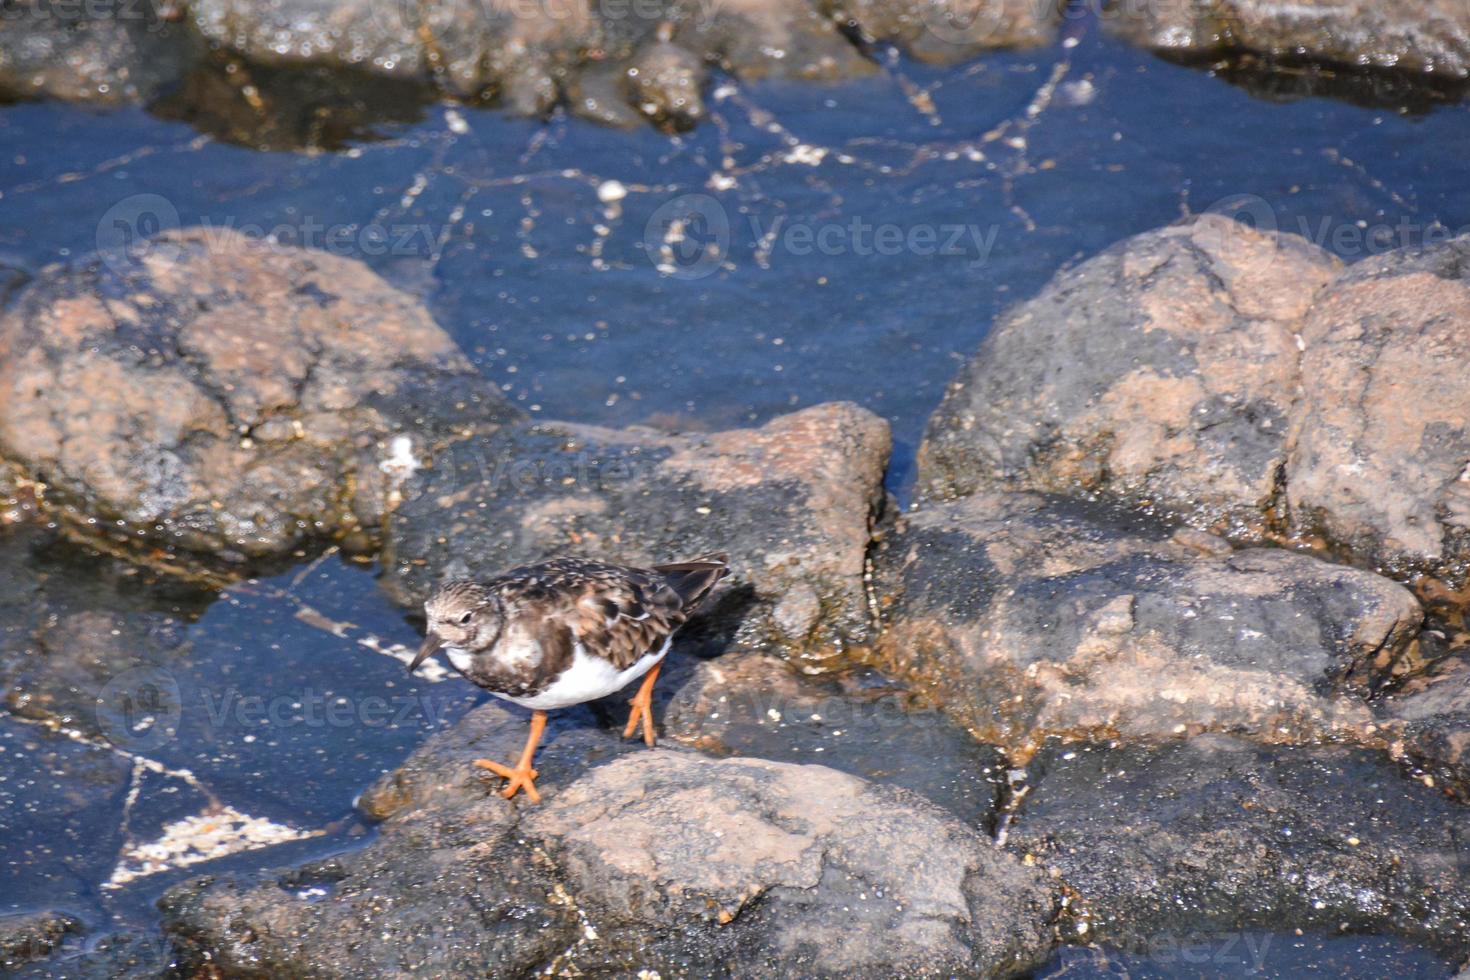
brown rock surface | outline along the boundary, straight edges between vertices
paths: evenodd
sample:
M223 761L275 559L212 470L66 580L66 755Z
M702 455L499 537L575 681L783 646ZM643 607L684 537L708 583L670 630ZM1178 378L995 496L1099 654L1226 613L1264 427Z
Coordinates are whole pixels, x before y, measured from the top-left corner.
M886 627L876 663L929 695L978 736L1027 756L1047 734L1078 738L1168 739L1205 732L1236 732L1267 742L1308 742L1329 737L1380 744L1366 696L1386 684L1411 648L1423 614L1409 591L1379 576L1279 550L1208 551L1094 506L1024 494L978 494L946 505L929 506L909 515L875 555L877 587Z
M645 429L616 430L554 423L508 427L485 439L461 440L403 487L404 502L392 516L386 537L386 584L397 599L415 606L444 578L489 575L515 565L570 552L641 564L719 550L730 553L732 573L701 617L710 628L726 631L752 647L770 643L815 666L872 637L864 578L869 532L883 503L882 480L891 442L884 421L850 403L831 403L779 417L757 429L724 431L706 435L669 435Z
M1294 236L1257 233L1222 216L1209 216L1137 236L1056 277L1038 297L1017 307L999 322L951 388L929 425L920 453L920 487L929 497L948 498L995 484L1059 492L1099 491L1186 516L1199 526L1259 535L1274 510L1298 381L1298 332L1314 295L1341 267L1330 255Z
M1396 0L1391 4L1370 0L1114 0L1108 20L1123 37L1156 48L1202 54L1243 49L1267 54L1462 78L1470 76L1470 8L1459 0Z
M492 794L469 760L510 754L524 735L523 716L492 703L427 742L406 764L363 795L363 811L386 820L381 835L360 851L257 881L204 879L173 889L163 900L169 933L196 959L231 972L339 973L341 964L373 962L375 970L620 973L770 976L1006 975L1038 964L1050 946L1054 897L1045 879L951 816L916 797L825 768L754 760L714 760L683 752L627 746L610 733L586 726L586 709L554 715L544 755L538 756L545 802L538 806L513 805Z
M233 559L280 554L310 538L379 525L407 471L449 437L489 430L518 414L478 374L417 301L393 289L359 263L320 252L271 245L222 229L171 232L121 253L106 253L41 273L0 317L0 451L41 481L77 528Z

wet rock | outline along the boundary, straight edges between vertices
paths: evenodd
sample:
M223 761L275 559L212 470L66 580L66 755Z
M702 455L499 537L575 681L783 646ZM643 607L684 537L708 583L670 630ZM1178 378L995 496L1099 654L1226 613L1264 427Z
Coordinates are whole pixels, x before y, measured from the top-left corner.
M173 547L227 561L282 554L311 538L376 527L396 500L397 486L447 438L490 430L517 414L473 368L417 301L390 287L364 266L326 253L267 244L221 228L168 232L127 249L100 253L76 264L48 269L19 296L0 320L0 451L48 486L48 498L71 525L85 533Z
M1419 585L1426 598L1465 606L1470 582L1470 376L1464 369L1470 354L1470 237L1432 246L1400 250L1356 263L1319 295L1303 326L1302 386L1292 447L1285 472L1285 490L1295 536L1324 538L1334 550L1407 580L1422 574L1435 581Z
M1380 753L1342 747L1266 747L1223 736L1205 736L1163 746L1053 745L1031 764L1032 789L1017 814L1007 846L1058 872L1075 894L1073 910L1087 925L1086 939L1145 947L1154 937L1251 928L1400 933L1464 957L1470 941L1470 880L1465 877L1462 840L1470 829L1470 812L1417 781L1407 779Z
M875 672L861 670L830 677L803 676L780 658L756 652L727 654L709 660L675 659L665 669L656 690L656 711L665 737L717 756L759 757L782 762L819 764L875 782L909 789L950 811L971 826L990 827L995 819L1005 781L1007 762L996 748L979 743L936 708L919 702Z
M20 0L6 4L0 12L0 92L14 98L50 98L107 105L147 102L182 76L195 55L195 44L165 5L146 2L124 4L129 16L100 16L104 4L74 4L52 0Z
M1156 739L1208 731L1237 732L1270 742L1310 741L1331 736L1377 743L1372 712L1362 699L1388 683L1412 647L1423 613L1410 592L1382 577L1281 550L1248 549L1221 556L1169 540L1167 530L1097 506L1027 494L982 494L911 513L875 554L876 584L886 628L877 650L877 665L925 692L980 738L1028 753L1049 733L1074 737Z
M8 971L45 958L51 954L67 935L82 932L82 924L73 917L57 912L41 912L22 915L0 917L0 967Z
M1259 233L1219 215L1135 236L1056 278L1041 294L1003 317L948 392L929 425L920 453L920 488L931 497L944 498L996 485L1061 492L1098 492L1184 516L1198 526L1249 536L1266 530L1276 506L1298 380L1298 337L1312 298L1339 270L1338 260L1296 236Z
M880 40L901 43L916 57L926 61L944 63L966 59L988 49L1024 47L1048 43L1054 38L1063 7L1048 0L941 0L935 3L924 0L837 0L832 4L834 15L846 19L869 41Z
M229 973L334 973L338 964L372 962L375 970L437 972L460 968L503 975L541 972L785 975L857 971L857 975L1005 973L1038 963L1049 947L1054 898L1044 879L944 812L914 797L820 767L751 760L719 760L622 743L614 734L588 726L588 709L556 713L538 764L545 801L539 806L505 802L469 764L476 756L510 756L525 735L524 715L491 703L430 742L362 797L363 812L385 819L380 835L361 850L257 881L203 879L172 890L163 901L169 935Z
M672 43L658 42L641 49L625 73L632 91L632 101L643 115L655 122L677 130L689 129L704 119L705 110L702 92L708 74L701 61L690 52Z
M423 54L417 33L418 4L364 0L191 0L189 11L196 29L207 39L264 63L313 63L362 68L388 75L414 76L424 71Z
M733 573L707 606L702 627L752 647L770 643L814 667L871 637L863 578L870 529L883 502L882 477L891 442L885 422L852 404L830 403L780 417L757 429L724 431L707 435L668 435L645 429L615 430L555 423L506 427L487 439L462 440L403 486L403 502L391 518L385 540L385 582L396 599L415 607L445 578L487 575L517 565L569 552L641 564L718 550L730 552Z
M1407 0L1387 5L1368 0L1170 0L1162 3L1140 0L1117 0L1108 21L1117 32L1136 43L1176 52L1210 53L1242 49L1273 55L1298 56L1356 66L1370 66L1462 78L1470 76L1470 9L1456 0Z
M1470 801L1470 656L1460 653L1436 662L1420 676L1413 678L1385 699L1380 707L1385 728L1395 736L1392 748L1440 786L1461 800Z

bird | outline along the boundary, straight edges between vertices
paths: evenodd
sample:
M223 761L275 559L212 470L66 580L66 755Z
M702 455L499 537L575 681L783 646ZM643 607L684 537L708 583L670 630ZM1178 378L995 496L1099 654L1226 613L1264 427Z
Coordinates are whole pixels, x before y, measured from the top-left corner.
M442 649L458 673L495 696L532 710L530 732L521 756L513 767L481 758L473 763L507 780L501 795L510 800L522 789L533 803L541 802L532 761L546 724L548 711L588 702L614 693L638 678L644 679L633 699L623 738L631 737L641 724L645 744L655 745L651 693L673 636L729 570L727 554L712 553L684 561L639 568L587 558L563 557L513 568L485 581L459 579L442 584L423 605L428 624L424 642L408 667L410 673Z

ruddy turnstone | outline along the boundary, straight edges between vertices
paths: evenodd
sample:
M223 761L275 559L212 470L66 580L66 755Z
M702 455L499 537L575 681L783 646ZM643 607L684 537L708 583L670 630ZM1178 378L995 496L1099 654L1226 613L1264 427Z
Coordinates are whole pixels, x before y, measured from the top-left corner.
M613 693L640 677L645 678L635 697L623 737L632 736L641 721L644 741L651 747L655 743L650 694L673 635L728 570L726 554L718 553L645 569L580 558L562 558L517 568L484 582L461 580L445 584L424 604L429 626L424 643L408 668L411 672L441 648L465 678L499 697L532 710L530 734L519 761L513 768L485 759L474 763L509 780L501 795L509 799L522 788L535 803L540 801L531 764L546 723L547 711L591 701Z

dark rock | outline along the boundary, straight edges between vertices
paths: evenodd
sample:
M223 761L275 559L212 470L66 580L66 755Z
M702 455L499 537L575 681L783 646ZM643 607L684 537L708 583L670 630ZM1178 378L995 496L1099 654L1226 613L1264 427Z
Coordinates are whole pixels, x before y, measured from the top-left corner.
M181 78L196 54L196 45L165 5L149 2L125 3L111 16L100 15L106 4L67 3L63 0L12 0L0 8L0 94L18 98L50 98L107 105L147 102Z
M150 980L169 975L176 959L171 945L162 935L142 932L121 932L102 936L74 953L66 950L26 970L24 976L29 980L74 980L81 978L105 978L109 980Z
M730 552L732 573L700 618L706 627L754 648L771 644L815 666L872 637L863 579L870 529L883 502L882 479L891 443L887 425L873 414L850 404L834 402L780 417L759 428L685 437L642 429L614 430L554 423L508 427L487 439L461 440L403 486L403 502L393 514L386 534L385 583L396 599L415 607L445 578L489 575L515 565L570 552L642 564L718 550Z
M1206 736L1161 746L1051 745L1031 763L1031 791L1023 798L1007 847L1058 873L1074 893L1072 911L1087 939L1144 947L1160 935L1184 936L1247 928L1399 933L1464 957L1470 942L1470 879L1465 876L1463 841L1470 828L1470 812L1416 781L1408 780L1379 753L1342 747L1265 747L1222 736Z
M449 438L490 431L516 415L493 385L483 380L417 301L393 289L359 263L321 252L267 244L224 229L178 231L44 272L0 318L0 451L45 483L62 516L82 532L170 546L227 560L279 555L312 538L376 527L396 500L397 487L417 463Z
M1368 0L1113 0L1107 20L1120 35L1139 44L1175 52L1212 53L1242 49L1274 55L1299 56L1357 66L1373 66L1462 78L1470 76L1470 8L1458 0L1401 0L1390 5Z
M42 912L22 915L0 917L0 968L9 971L49 956L67 935L82 932L82 924L71 916L56 912Z
M1298 332L1314 295L1341 268L1337 260L1299 237L1256 232L1223 216L1209 216L1134 237L1054 279L1040 295L1004 316L953 385L931 420L920 452L920 488L931 497L963 496L989 484L1061 492L1102 492L1132 503L1182 514L1197 526L1259 536L1273 519L1298 383Z
M207 39L263 63L305 63L357 67L387 75L413 76L424 73L423 50L417 33L419 4L365 0L190 0L189 11L196 28Z
M1006 974L1038 963L1050 948L1054 896L1043 878L958 821L922 800L824 768L751 760L722 760L623 743L613 734L586 726L587 710L557 713L537 764L545 800L540 806L502 800L469 761L479 756L510 757L525 735L524 715L492 703L425 744L401 769L380 781L360 802L364 812L385 820L380 835L361 850L258 881L204 879L173 889L163 899L168 933L190 951L185 962L209 962L231 975L342 973L346 964L371 964L373 971L630 974L648 968L670 975L887 975Z
M1310 741L1331 736L1380 744L1370 709L1362 699L1390 682L1401 659L1410 655L1423 612L1409 591L1382 577L1281 550L1250 549L1223 555L1163 537L1168 532L1128 526L1130 516L1075 502L1022 494L978 494L950 504L927 506L910 515L875 554L877 592L887 629L878 647L877 665L926 693L980 738L1027 753L1045 737L1156 739L1208 731L1238 732L1271 742Z
M1007 763L997 748L979 743L936 708L923 704L873 671L856 671L833 676L805 677L784 660L761 653L733 653L707 660L676 659L666 667L654 692L669 691L667 709L656 709L665 737L718 756L758 757L783 762L820 764L880 784L900 786L943 806L971 826L988 827L994 823L1005 782Z
M1285 492L1296 537L1323 537L1333 549L1406 580L1427 576L1417 587L1429 601L1464 607L1470 583L1470 375L1465 369L1470 352L1470 236L1428 247L1404 249L1363 260L1349 269L1319 295L1303 327L1302 384L1292 447L1285 472Z

